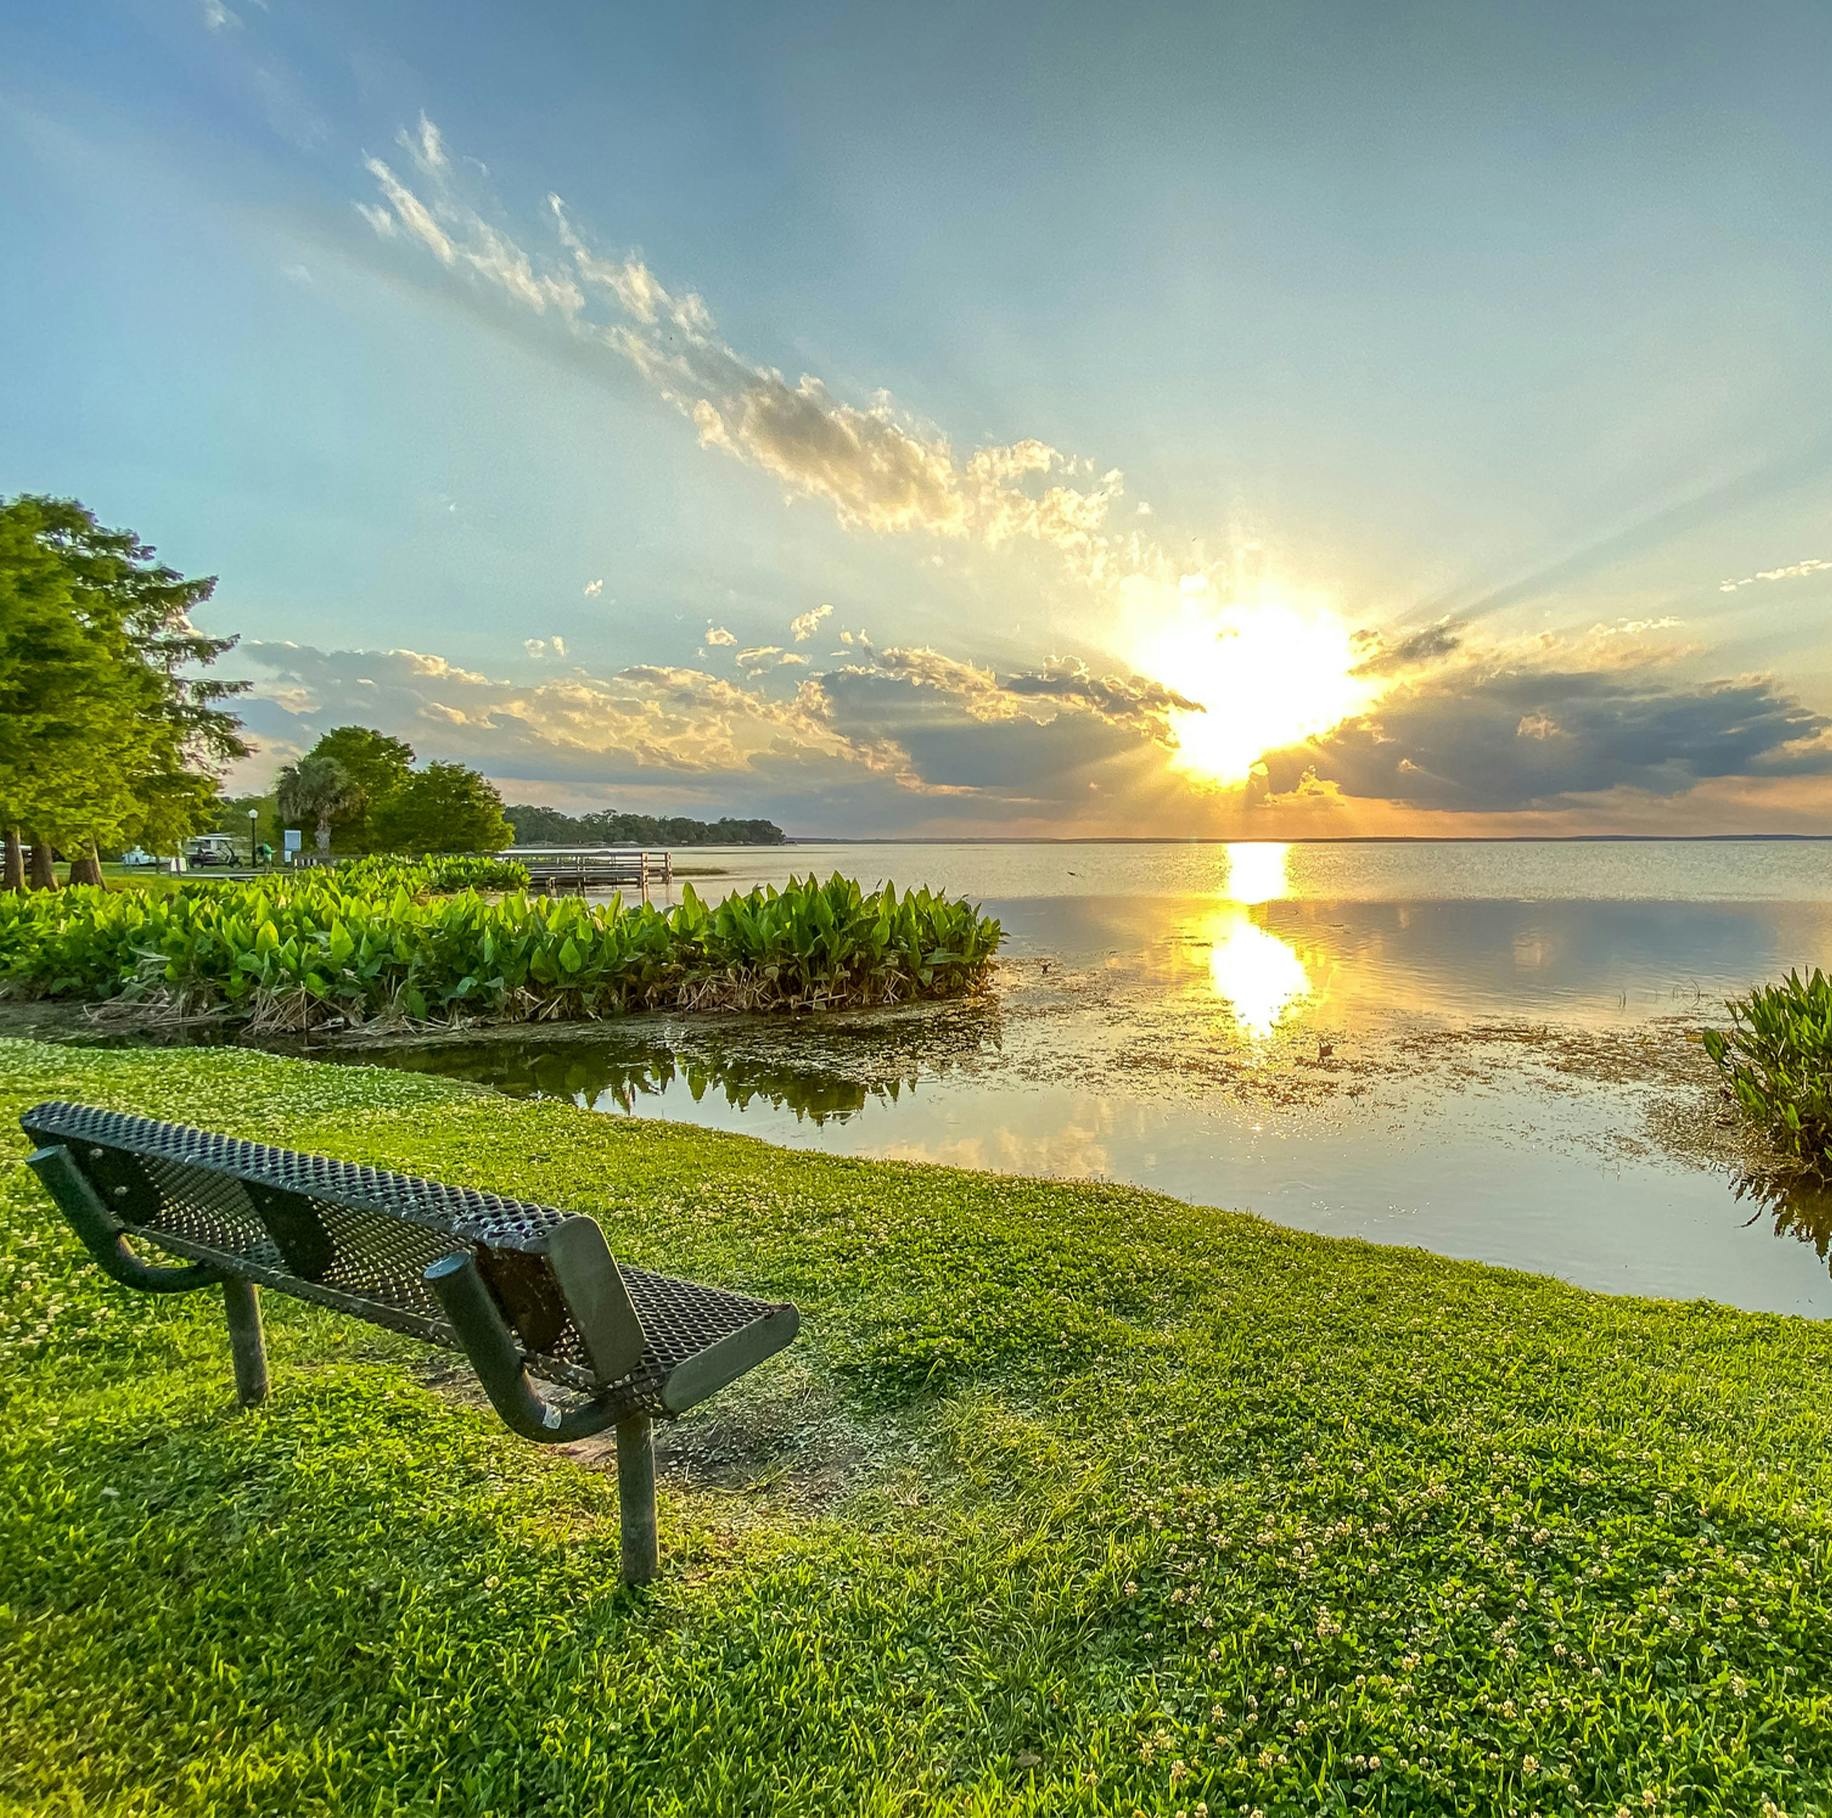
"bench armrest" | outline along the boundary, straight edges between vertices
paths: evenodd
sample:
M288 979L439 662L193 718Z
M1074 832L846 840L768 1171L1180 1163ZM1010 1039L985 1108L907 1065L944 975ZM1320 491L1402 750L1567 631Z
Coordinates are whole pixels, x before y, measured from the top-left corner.
M471 1362L494 1409L513 1432L536 1443L564 1443L601 1432L629 1411L623 1400L609 1408L600 1399L565 1408L547 1398L536 1386L525 1365L520 1347L469 1251L456 1251L431 1265L423 1275Z
M125 1227L115 1218L66 1146L59 1144L37 1149L26 1159L99 1267L112 1278L125 1286L152 1292L185 1292L212 1285L224 1279L220 1272L203 1264L157 1265L144 1262L125 1242Z

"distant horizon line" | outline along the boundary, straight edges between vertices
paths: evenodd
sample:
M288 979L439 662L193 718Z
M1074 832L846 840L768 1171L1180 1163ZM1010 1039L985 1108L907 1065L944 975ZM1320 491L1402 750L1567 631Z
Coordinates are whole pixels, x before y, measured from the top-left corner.
M1224 836L965 836L903 836L881 835L857 836L785 834L786 845L836 844L841 845L1225 845L1248 844L1629 844L1832 843L1832 833L1759 832L1680 835L1659 834L1487 835L1326 835L1294 836L1254 835L1231 839Z

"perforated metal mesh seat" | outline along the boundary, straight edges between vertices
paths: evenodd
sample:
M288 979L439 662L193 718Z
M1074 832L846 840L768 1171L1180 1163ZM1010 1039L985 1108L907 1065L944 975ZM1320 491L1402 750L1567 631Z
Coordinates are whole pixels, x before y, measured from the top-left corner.
M470 1253L514 1335L525 1367L537 1376L591 1396L600 1408L668 1416L720 1384L702 1367L691 1395L669 1387L681 1368L742 1339L729 1361L744 1368L790 1341L799 1325L793 1308L614 1263L605 1251L602 1264L620 1280L641 1327L642 1353L636 1368L608 1375L595 1360L591 1333L581 1331L578 1297L554 1262L562 1237L591 1222L549 1207L113 1111L53 1101L25 1113L21 1125L39 1145L63 1145L111 1216L130 1233L179 1257L451 1348L467 1349L428 1281L428 1271L458 1250Z

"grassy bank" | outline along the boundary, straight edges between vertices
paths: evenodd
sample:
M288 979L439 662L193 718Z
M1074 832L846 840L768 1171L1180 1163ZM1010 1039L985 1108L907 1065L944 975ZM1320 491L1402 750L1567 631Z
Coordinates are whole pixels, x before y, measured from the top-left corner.
M421 1347L270 1296L276 1397L257 1415L232 1414L221 1323L206 1297L135 1298L101 1281L15 1160L0 1174L0 1797L18 1814L423 1812L671 1814L1537 1812L1810 1813L1832 1801L1832 1334L1801 1321L1590 1295L1542 1279L1303 1235L1139 1193L776 1152L745 1139L499 1099L436 1079L219 1052L97 1053L0 1042L0 1113L48 1096L80 1097L565 1204L598 1216L620 1255L801 1303L805 1334L793 1351L670 1432L661 1512L666 1576L645 1594L618 1589L614 1489L600 1468L522 1445L430 1379Z

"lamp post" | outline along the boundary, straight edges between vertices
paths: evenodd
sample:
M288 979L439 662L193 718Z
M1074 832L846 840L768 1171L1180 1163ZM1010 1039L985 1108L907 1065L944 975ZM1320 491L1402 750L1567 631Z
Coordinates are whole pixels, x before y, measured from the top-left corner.
M250 866L252 870L257 868L256 848L256 828L259 810L253 806L247 811L250 829Z

